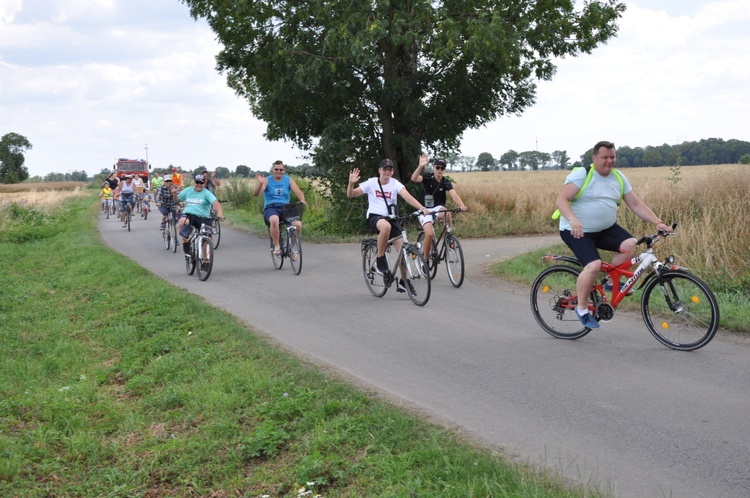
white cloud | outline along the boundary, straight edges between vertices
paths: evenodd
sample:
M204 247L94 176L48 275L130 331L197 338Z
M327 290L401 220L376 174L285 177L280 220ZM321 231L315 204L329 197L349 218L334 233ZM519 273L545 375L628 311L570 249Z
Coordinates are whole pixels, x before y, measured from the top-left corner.
M150 162L159 167L175 163L191 169L200 165L234 167L242 163L258 169L279 158L290 164L301 163L300 153L284 142L269 143L262 138L266 126L251 115L246 101L235 96L215 69L219 46L204 20L193 21L186 6L177 0L1 0L0 5L0 134L15 132L26 136L35 147L27 154L26 164L33 175L84 169L93 174L110 166L117 156L145 157L147 143ZM644 0L629 2L618 37L589 55L560 61L558 73L551 82L540 82L537 103L520 117L505 117L483 129L465 133L462 154L474 156L487 151L497 157L507 150L566 150L574 159L600 139L611 139L619 145L640 146L714 137L750 140L744 119L750 112L746 83L750 78L750 35L746 27L750 18L750 3L745 0L712 1Z

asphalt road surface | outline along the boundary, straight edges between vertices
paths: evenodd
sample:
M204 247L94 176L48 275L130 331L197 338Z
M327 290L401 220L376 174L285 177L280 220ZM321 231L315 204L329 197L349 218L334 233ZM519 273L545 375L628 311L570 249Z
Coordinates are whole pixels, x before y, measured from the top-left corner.
M359 243L315 245L303 242L303 273L294 276L287 261L281 271L273 268L267 239L224 228L211 277L206 283L186 274L181 247L176 255L164 249L156 215L146 221L136 218L129 233L115 220L100 220L101 237L113 248L134 259L159 276L238 317L284 347L346 377L351 382L382 395L523 462L544 466L558 475L576 482L594 482L617 497L750 497L750 351L746 342L723 330L706 348L693 352L671 351L651 337L638 314L617 313L614 320L576 342L553 339L535 323L530 311L528 289L504 283L485 274L486 263L556 242L556 237L515 237L491 240L462 240L468 267L466 281L459 290L451 287L443 264L439 269L428 305L419 308L392 287L382 299L371 296L362 278Z

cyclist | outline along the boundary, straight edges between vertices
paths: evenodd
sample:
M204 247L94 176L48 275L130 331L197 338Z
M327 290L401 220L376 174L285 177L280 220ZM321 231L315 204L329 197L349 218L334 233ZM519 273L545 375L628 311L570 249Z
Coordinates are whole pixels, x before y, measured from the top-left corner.
M134 184L136 189L136 194L140 197L144 190L144 182L141 176L139 175L135 175L133 181Z
M124 176L124 181L118 184L118 187L116 192L116 196L119 202L120 217L123 224L123 228L127 227L125 218L126 214L125 211L127 203L131 204L131 211L135 205L135 186L133 182L133 176L128 174Z
M157 192L159 188L163 185L164 181L164 180L160 175L158 172L154 172L153 176L150 183L150 188L152 192Z
M172 211L174 218L177 218L177 213L176 209L178 189L173 184L171 175L164 175L164 183L157 192L156 197L156 204L162 216L162 220L160 226L160 230L163 230L165 227L169 211Z
M373 232L378 233L377 242L377 254L375 271L380 274L387 274L388 266L385 254L388 241L392 238L399 236L402 232L400 225L388 216L395 214L397 202L399 195L409 204L419 210L425 215L430 214L428 210L415 198L409 192L402 183L392 177L394 169L393 162L389 159L383 159L380 164L377 177L372 177L355 187L360 178L360 171L357 167L350 171L347 187L347 197L352 198L365 194L368 196L367 225ZM400 279L397 291L406 292L405 283ZM401 246L401 239L397 239L394 243L394 248L398 251Z
M172 171L172 180L174 185L180 189L182 188L183 184L183 175L178 172L178 168L174 166L173 165L171 169Z
M151 202L153 201L153 197L148 188L144 187L143 195L142 193L141 196L142 209L141 218L147 219L148 214L151 208Z
M191 226L199 229L202 223L210 227L212 222L211 215L211 209L213 208L217 214L218 219L223 220L223 210L221 205L213 194L205 188L207 178L201 174L194 175L194 186L188 187L180 192L178 196L179 201L185 203L185 207L178 223L178 229L183 239L183 250L187 255L191 249L188 240Z
M119 183L119 179L117 178L116 173L115 174L114 172L109 175L105 181L109 184L111 190L114 191L116 190Z
M422 184L418 198L421 204L428 208L431 213L437 212L438 219L447 222L449 227L451 222L451 212L438 212L445 210L446 200L446 192L450 195L455 204L463 211L468 210L448 179L443 176L446 166L445 158L437 158L433 167L435 173L425 173L423 176L422 171L428 162L428 156L424 153L420 158L418 166L410 178L413 182ZM429 259L434 233L434 214L421 215L419 219L425 233L423 249L425 261Z
M113 199L113 192L106 180L103 185L99 195L102 200L102 208L106 207L106 209L110 210Z
M615 144L607 141L601 141L594 145L592 159L593 177L580 196L576 196L583 186L587 175L585 168L576 168L568 175L555 203L561 214L559 225L561 237L584 267L577 279L577 295L582 296L588 295L600 270L601 260L598 249L617 252L612 261L613 265L617 266L633 258L637 239L616 223L618 207L621 196L630 210L646 222L654 224L657 229L672 232L672 228L663 223L636 195L624 174L618 170L619 180L613 172L616 162ZM599 324L588 311L586 300L580 299L577 306L577 315L583 326L598 330Z
M216 188L217 187L221 186L221 181L215 177L216 173L215 171L210 174L206 168L204 168L199 172L207 178L206 187L211 193L215 194Z
M285 165L280 159L272 164L272 177L266 177L260 172L256 173L256 178L258 182L252 195L257 196L262 192L264 193L264 220L270 228L270 234L274 244L273 255L281 255L281 250L279 242L280 230L280 221L283 217L283 206L290 203L291 192L295 193L301 203L306 204L305 195L292 178L285 174ZM296 219L293 223L301 237L302 223Z

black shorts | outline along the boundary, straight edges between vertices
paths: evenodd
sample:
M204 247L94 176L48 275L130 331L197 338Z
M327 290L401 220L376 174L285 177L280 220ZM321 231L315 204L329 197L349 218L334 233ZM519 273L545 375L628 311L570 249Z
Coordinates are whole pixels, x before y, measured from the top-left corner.
M377 222L381 219L385 219L391 224L391 228L389 238L397 237L397 236L401 235L402 231L400 224L396 221L388 218L388 217L376 214L371 214L367 219L367 224L370 229L374 233L379 233L377 226Z
M626 240L633 237L629 232L617 224L599 232L585 233L583 237L578 239L574 238L569 230L561 230L560 235L562 239L568 246L582 265L585 266L593 261L602 260L597 249L601 249L619 253L620 245Z
M278 216L279 220L280 221L284 219L283 210L284 204L271 204L264 208L264 220L266 223L266 225L270 225L270 217L274 215Z
M187 219L189 225L196 228L196 229L200 229L202 223L210 227L212 226L212 218L206 218L200 217L196 215L188 213L183 213L182 217Z

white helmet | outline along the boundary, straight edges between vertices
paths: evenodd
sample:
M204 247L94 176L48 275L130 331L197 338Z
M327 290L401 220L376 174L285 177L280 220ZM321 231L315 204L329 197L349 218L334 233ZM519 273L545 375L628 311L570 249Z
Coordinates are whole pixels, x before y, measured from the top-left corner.
M167 181L172 181L172 175L165 175L164 178L165 183Z

